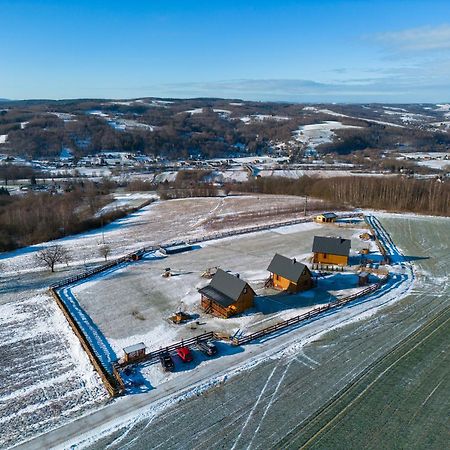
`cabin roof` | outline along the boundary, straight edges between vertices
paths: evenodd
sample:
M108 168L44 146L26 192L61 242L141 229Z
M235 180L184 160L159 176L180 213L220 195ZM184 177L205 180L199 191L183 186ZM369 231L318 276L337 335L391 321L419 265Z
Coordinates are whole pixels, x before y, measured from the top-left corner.
M223 269L218 269L216 273L211 280L210 284L200 289L199 292L209 298L210 298L218 303L222 306L227 307L236 302L246 286L251 289L245 281L236 276L222 270Z
M337 215L334 213L330 212L326 212L326 213L319 214L319 216L322 216L329 219L337 218Z
M314 238L312 250L315 253L324 253L342 256L349 256L350 249L351 245L351 240L342 238L327 237L315 236Z
M304 271L307 267L302 263L284 256L277 253L273 258L267 269L270 272L281 276L291 281L296 283L299 279Z
M142 350L146 348L145 344L142 342L135 344L123 348L124 353L129 354L137 351Z

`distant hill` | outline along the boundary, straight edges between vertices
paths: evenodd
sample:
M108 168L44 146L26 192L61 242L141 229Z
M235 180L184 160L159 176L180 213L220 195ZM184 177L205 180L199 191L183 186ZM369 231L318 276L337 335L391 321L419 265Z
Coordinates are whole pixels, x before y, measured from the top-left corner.
M57 157L63 148L69 148L78 157L103 150L115 150L136 152L173 159L231 157L240 155L277 154L290 155L292 161L311 150L326 154L350 155L369 150L376 155L388 149L400 148L405 151L419 148L423 151L446 151L450 146L450 105L416 104L308 104L269 102L254 102L235 99L206 98L186 99L138 98L118 100L105 99L29 100L9 102L7 111L3 110L0 116L0 136L7 136L0 145L0 149L7 147L12 154L30 157Z

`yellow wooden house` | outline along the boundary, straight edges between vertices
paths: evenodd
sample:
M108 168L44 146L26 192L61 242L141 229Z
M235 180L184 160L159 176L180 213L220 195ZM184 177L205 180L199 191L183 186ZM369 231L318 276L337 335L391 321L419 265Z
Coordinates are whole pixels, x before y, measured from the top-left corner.
M348 264L349 255L351 246L351 242L350 240L338 237L327 237L315 236L314 238L312 250L314 254L312 262L317 263L335 265L340 265L344 266Z
M296 258L291 259L276 253L268 267L268 270L271 274L271 283L274 288L289 292L297 292L309 289L313 287L313 282L311 273L307 266L300 262L296 261Z
M336 221L337 217L338 216L334 213L328 212L327 213L323 213L316 216L315 215L314 221L318 223L332 223Z
M226 272L219 268L208 285L198 290L201 295L201 307L207 312L219 317L226 318L240 313L253 306L253 301L255 293L248 283L243 280L237 275Z

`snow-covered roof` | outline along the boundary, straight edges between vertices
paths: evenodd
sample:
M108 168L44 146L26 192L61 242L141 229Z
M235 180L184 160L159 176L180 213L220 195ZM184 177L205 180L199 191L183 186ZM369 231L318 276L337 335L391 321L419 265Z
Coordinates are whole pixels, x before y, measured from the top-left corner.
M129 354L140 350L145 350L146 347L144 343L142 342L139 343L125 347L123 350L125 354Z

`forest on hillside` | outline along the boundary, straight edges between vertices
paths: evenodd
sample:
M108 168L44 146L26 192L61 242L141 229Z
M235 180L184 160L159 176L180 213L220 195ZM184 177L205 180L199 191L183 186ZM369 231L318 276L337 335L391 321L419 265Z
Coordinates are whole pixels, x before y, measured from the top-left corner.
M450 146L450 134L444 130L431 130L419 123L404 126L397 116L388 118L395 126L390 126L380 120L379 107L368 108L363 105L333 105L334 110L343 113L330 112L325 104L314 107L299 104L260 102L247 102L218 99L161 100L143 99L134 101L86 100L54 101L31 101L0 103L0 136L8 136L0 147L0 152L32 158L47 157L57 157L63 148L70 148L77 157L104 150L116 150L134 152L173 159L195 157L204 158L234 156L244 153L255 154L274 152L274 144L280 142L292 142L294 159L296 154L293 133L301 126L331 120L356 127L336 130L336 139L317 148L321 153L350 154L364 150L380 151L402 145L426 151L446 151ZM431 121L440 118L438 112L428 112ZM297 143L299 152L302 146Z

